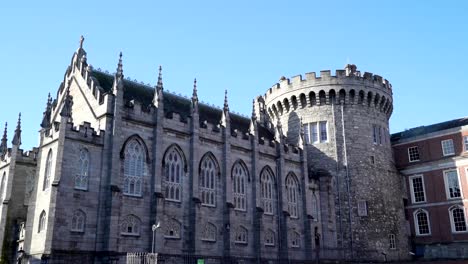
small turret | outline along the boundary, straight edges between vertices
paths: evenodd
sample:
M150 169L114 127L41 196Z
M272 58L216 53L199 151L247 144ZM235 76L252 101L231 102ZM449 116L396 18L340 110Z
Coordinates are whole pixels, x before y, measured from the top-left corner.
M17 146L21 145L21 113L19 113L18 121L17 124L14 135L12 142L13 145Z
M46 106L46 108L43 114L43 118L41 123L41 127L44 128L49 128L51 125L50 119L52 106L52 99L50 94L49 92L47 101Z
M357 66L353 64L348 64L345 66L345 70L346 76L355 76L357 72Z
M0 156L4 156L7 152L8 151L7 140L7 121L5 124L3 136L1 140L0 147Z
M227 90L225 90L225 94L224 105L221 118L220 123L221 126L226 127L228 122L229 122L229 110L227 94Z

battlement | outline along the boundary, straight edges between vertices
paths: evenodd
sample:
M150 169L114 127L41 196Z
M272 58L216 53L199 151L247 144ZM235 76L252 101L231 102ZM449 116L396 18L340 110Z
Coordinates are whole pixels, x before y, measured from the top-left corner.
M68 124L67 122L67 130L71 132L72 133L67 133L67 137L70 138L83 140L96 142L97 143L103 143L105 131L104 130L100 130L96 131L91 125L89 122L84 122L80 125L77 128L73 123L69 122Z
M374 107L390 116L393 108L392 103L392 87L389 81L380 76L367 72L363 74L357 70L356 66L347 64L344 70L336 70L335 75L331 75L331 70L320 71L319 77L315 72L306 73L305 79L300 75L294 76L290 79L283 77L274 85L268 90L262 98L264 102L270 117L275 118L298 108L302 108L332 104L361 104Z
M274 84L265 94L263 98L267 99L286 92L284 89L294 90L312 86L318 86L330 84L360 84L364 86L374 87L390 94L392 93L392 86L389 81L383 78L382 76L367 72L361 75L361 72L356 70L355 65L346 65L345 69L336 70L335 75L331 75L331 70L322 70L318 76L316 72L310 72L305 74L305 79L300 75L293 76L291 79L285 77L281 77L278 83Z

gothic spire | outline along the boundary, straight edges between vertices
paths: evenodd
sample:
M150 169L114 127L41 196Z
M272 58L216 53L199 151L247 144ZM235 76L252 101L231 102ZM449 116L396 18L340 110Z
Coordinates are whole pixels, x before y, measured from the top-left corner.
M191 105L192 109L192 112L198 112L198 103L197 86L197 81L195 77L193 87L192 99L192 103Z
M43 128L47 128L50 127L50 118L52 106L52 99L50 94L49 92L46 105L46 109L44 113L43 114L43 119L41 123L41 127Z
M227 90L225 90L224 106L224 111L229 111L228 100L227 94Z
M123 79L124 75L123 76L123 71L122 56L122 52L120 52L119 56L119 60L117 68L116 77L116 78Z
M19 113L19 115L17 125L14 133L14 137L11 144L19 146L21 143L21 113Z
M228 121L229 113L229 109L227 95L227 90L225 90L224 108L223 109L221 118L220 123L221 126L226 127L227 124L229 120Z
M252 114L251 118L256 120L257 118L255 110L255 99L253 99L252 104Z
M162 76L162 68L163 67L159 66L159 71L157 84L155 88L154 94L152 102L155 107L159 107L160 106L160 102L163 98L163 92L162 94L163 89Z
M249 134L253 135L253 136L255 135L256 127L256 119L257 119L255 111L255 98L253 101L252 110L252 114L249 127Z
M194 100L198 101L197 88L197 81L195 77L193 86L192 101L194 101Z
M157 84L157 89L163 90L162 72L162 66L159 66L159 72Z
M8 148L7 143L7 122L5 122L5 124L3 136L1 140L0 147L0 156L1 156L7 153Z

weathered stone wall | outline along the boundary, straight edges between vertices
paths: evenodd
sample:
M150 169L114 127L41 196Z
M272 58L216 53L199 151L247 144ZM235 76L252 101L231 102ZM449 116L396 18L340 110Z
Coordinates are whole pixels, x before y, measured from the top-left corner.
M323 121L327 122L328 140L307 145L309 170L316 177L320 177L321 213L324 249L330 252L336 249L335 253L330 253L332 258L368 259L383 260L383 254L387 254L387 259L397 260L407 258L408 247L406 230L404 221L402 181L394 166L388 131L388 120L392 111L392 98L391 85L380 77L367 73L362 76L348 65L346 70L338 70L336 76L330 76L330 71L322 71L320 77L316 77L314 73L308 73L305 81L299 76L290 80L283 78L280 83L269 90L264 97L266 111L276 125L278 118L290 142L297 142L301 124ZM368 216L359 216L357 208L359 200L367 203ZM389 249L389 234L395 234L397 249ZM381 139L374 143L373 133L374 125L380 128Z

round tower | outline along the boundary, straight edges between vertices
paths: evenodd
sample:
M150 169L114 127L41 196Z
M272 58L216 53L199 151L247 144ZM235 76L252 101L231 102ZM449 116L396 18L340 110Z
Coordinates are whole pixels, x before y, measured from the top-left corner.
M331 76L330 71L321 71L318 77L315 72L307 73L304 80L300 75L289 79L282 77L279 82L267 91L265 95L258 98L260 115L276 124L279 120L289 143L297 143L301 126L304 131L308 154L309 176L320 181L322 244L324 253L337 258L376 260L393 260L408 258L408 243L403 203L404 193L404 184L394 165L389 133L389 121L393 108L392 88L389 82L378 75L366 72L362 75L354 65L347 64L344 70L336 70L336 76Z

